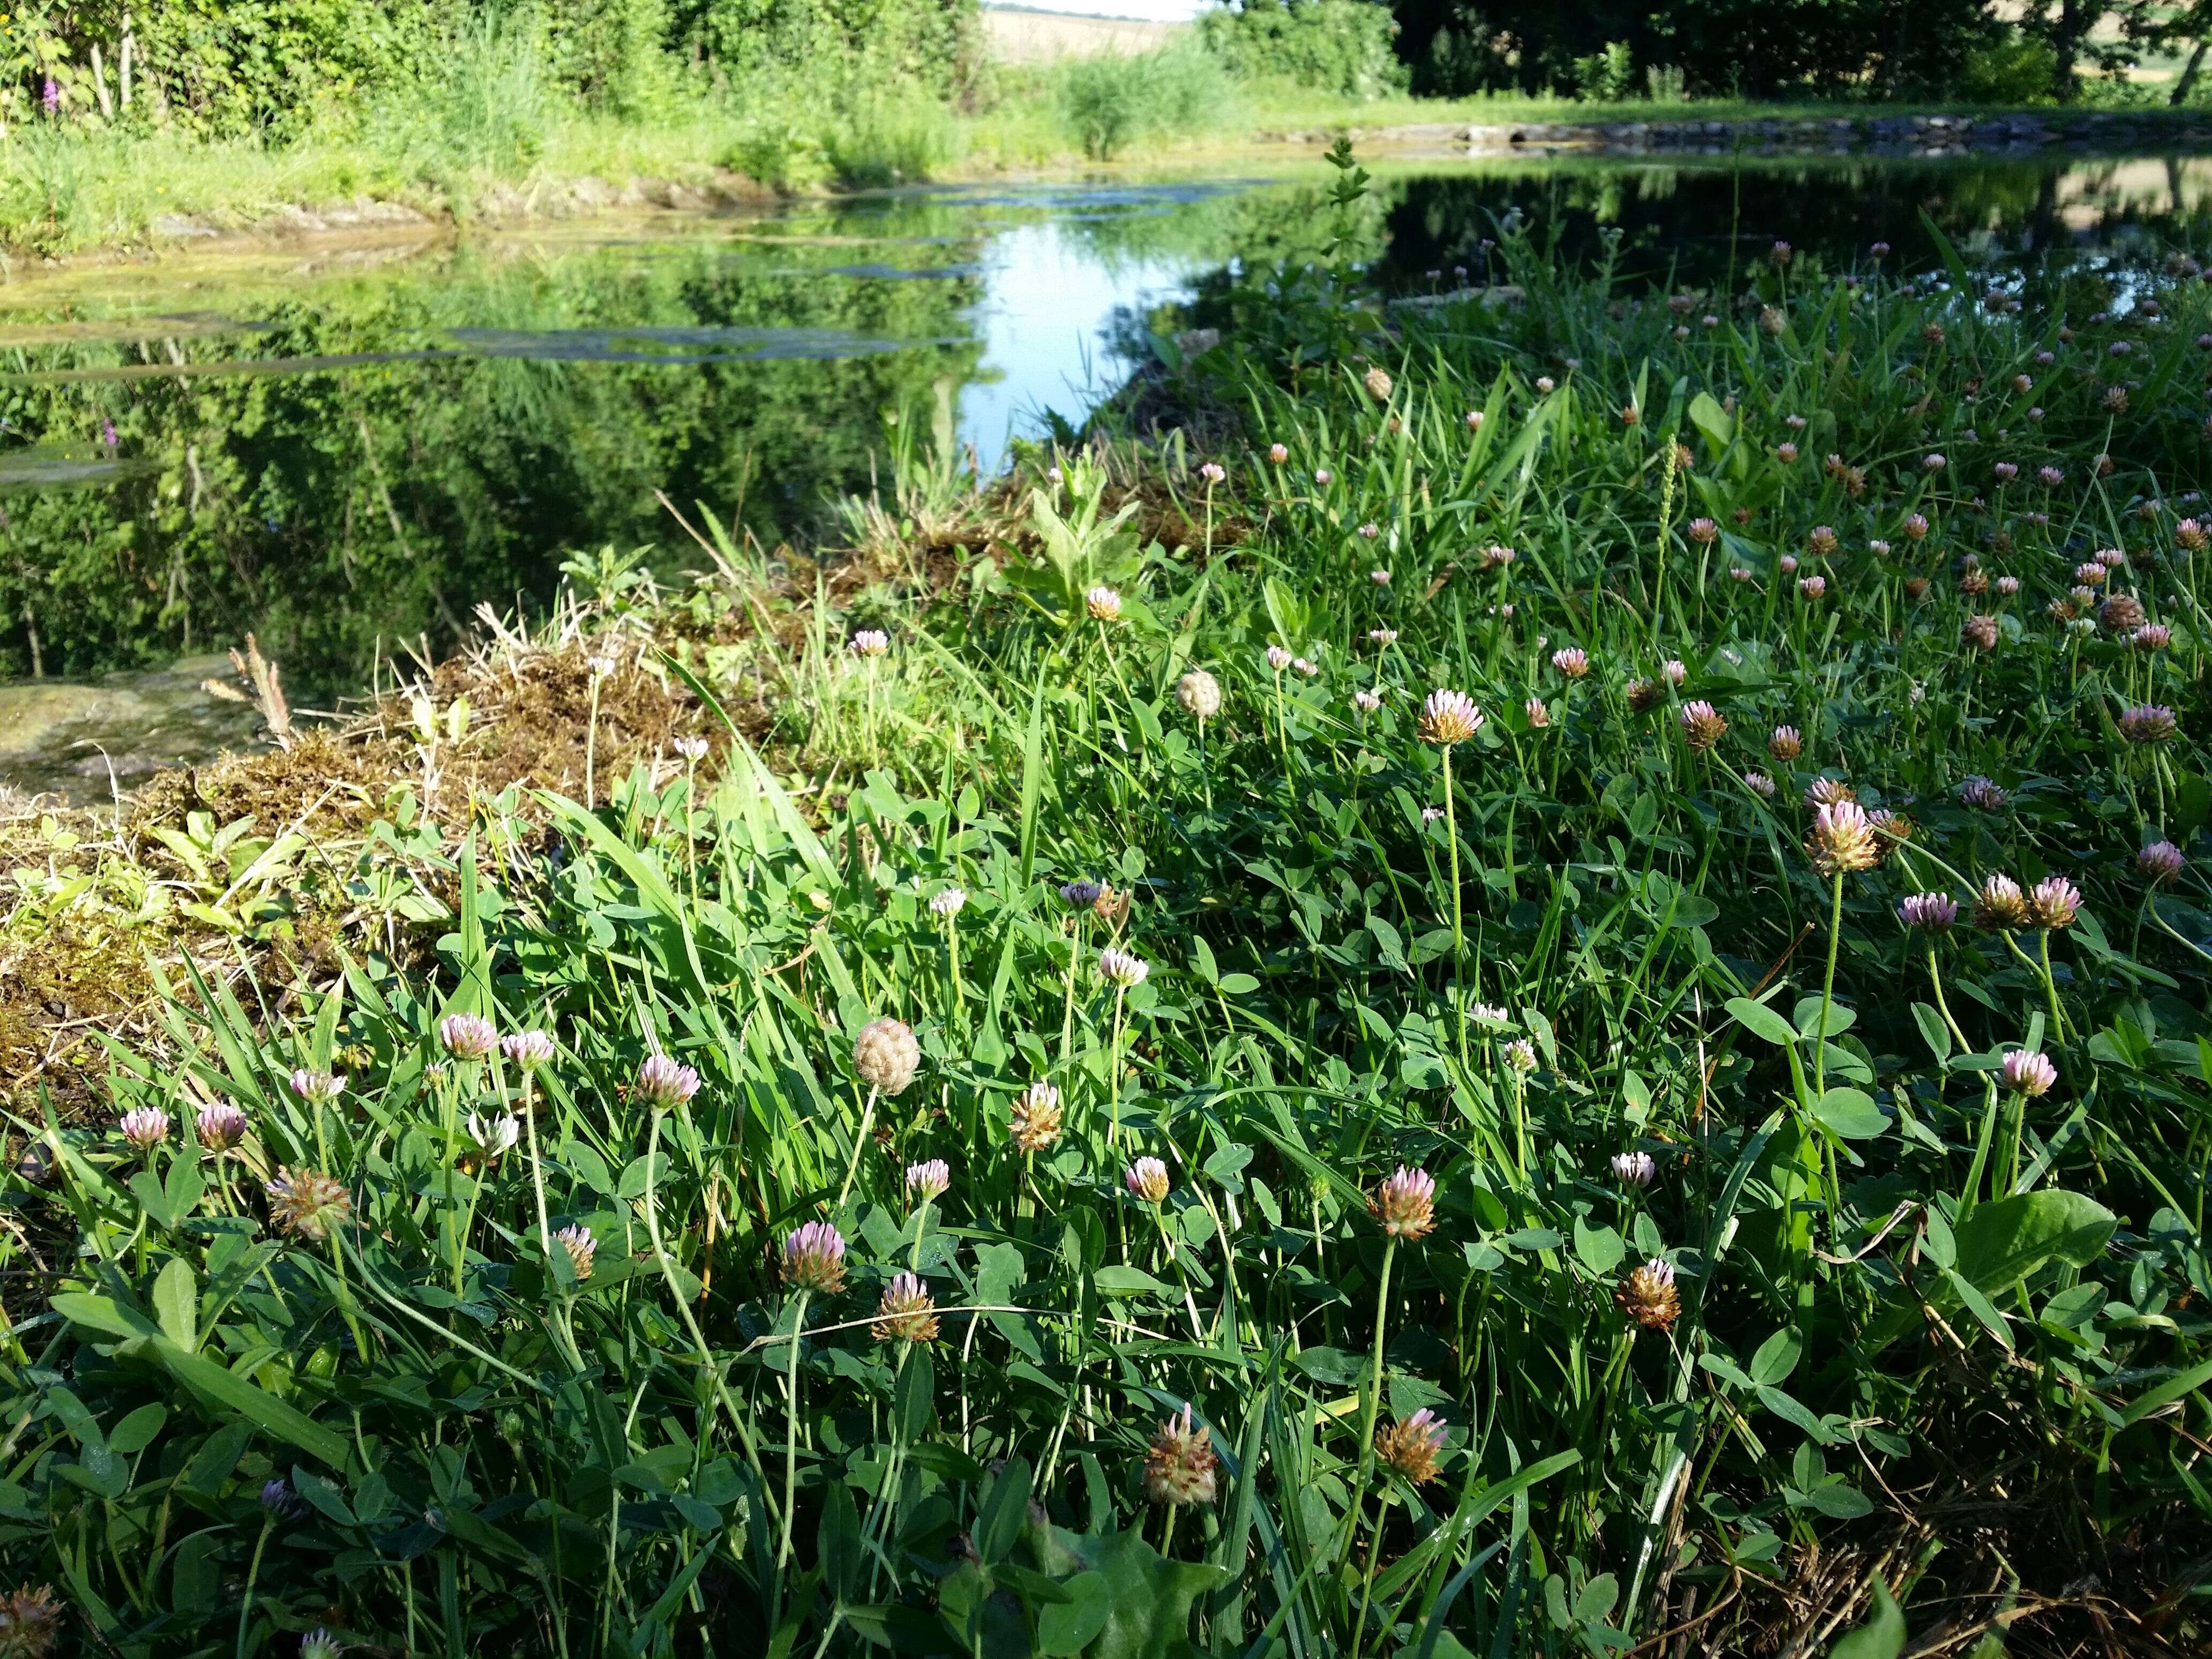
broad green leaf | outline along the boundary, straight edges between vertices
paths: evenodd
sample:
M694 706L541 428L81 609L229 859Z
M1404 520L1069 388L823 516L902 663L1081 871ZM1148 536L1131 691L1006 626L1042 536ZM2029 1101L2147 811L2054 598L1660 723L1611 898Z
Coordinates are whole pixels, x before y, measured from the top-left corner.
M1955 1228L1958 1273L1978 1289L1988 1293L2030 1273L2053 1257L2075 1267L2085 1267L2100 1256L2117 1225L2117 1217L2102 1205L2082 1194L2053 1188L2027 1194L2015 1194L1981 1206Z
M1173 1292L1170 1286L1141 1270L1124 1266L1105 1266L1091 1275L1091 1282L1101 1293L1109 1296L1127 1297L1143 1294L1172 1297Z
M1948 1058L1953 1046L1949 1032L1937 1010L1926 1004L1917 1002L1912 1005L1913 1019L1939 1066Z
M1778 1386L1793 1372L1804 1350L1803 1338L1793 1328L1785 1327L1771 1334L1755 1352L1749 1365L1750 1376L1759 1383Z
M1626 1255L1626 1246L1619 1233L1610 1226L1593 1228L1578 1216L1572 1225L1576 1253L1585 1267L1600 1279L1609 1276Z
M1814 1108L1814 1116L1827 1131L1844 1139L1863 1140L1877 1138L1887 1128L1888 1121L1874 1101L1862 1091L1849 1086L1828 1089Z
M1037 1652L1060 1659L1080 1654L1104 1629L1112 1607L1112 1591L1106 1576L1097 1571L1084 1571L1066 1581L1063 1587L1070 1595L1069 1601L1046 1605L1038 1612Z
M1777 1011L1767 1006L1739 997L1729 999L1725 1006L1731 1016L1755 1035L1778 1045L1789 1045L1797 1041L1797 1032Z
M151 1300L163 1334L189 1354L198 1348L198 1284L191 1267L183 1257L172 1258L155 1280Z

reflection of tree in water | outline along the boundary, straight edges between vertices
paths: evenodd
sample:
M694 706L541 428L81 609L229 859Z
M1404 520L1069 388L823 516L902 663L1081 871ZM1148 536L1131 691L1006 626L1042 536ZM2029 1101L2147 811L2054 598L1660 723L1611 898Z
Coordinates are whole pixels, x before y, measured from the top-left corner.
M1732 248L1737 270L1778 239L1836 264L1863 261L1873 241L1888 241L1909 266L1930 265L1938 254L1920 219L1923 210L1947 236L1982 259L2016 262L2089 244L2170 245L2201 234L2205 214L2191 205L2180 162L2166 162L2166 205L2158 208L2126 200L2121 161L1972 160L1955 162L1904 162L1861 159L1828 163L1566 163L1407 179L1390 213L1381 276L1387 287L1421 288L1426 271L1464 264L1480 272L1481 238L1494 235L1495 218L1512 208L1559 229L1561 257L1586 261L1599 254L1601 227L1621 229L1623 274L1709 286L1727 277Z
M9 368L31 373L167 364L171 344L187 362L391 354L399 360L323 373L20 383L0 389L6 440L100 455L112 420L118 457L138 470L112 486L12 495L0 524L0 673L28 672L34 623L46 672L85 673L229 644L253 628L305 700L357 686L376 652L427 631L434 647L451 643L479 600L546 599L564 550L672 544L653 489L727 513L742 499L747 522L769 540L805 526L831 492L866 486L884 409L924 399L936 378L973 371L975 346L931 346L836 361L551 362L511 355L404 361L404 353L450 351L453 328L493 325L514 334L634 327L818 329L874 338L965 337L958 312L978 296L973 280L860 282L818 272L853 257L850 248L756 251L735 260L726 246L678 255L598 249L522 264L459 256L434 268L328 284L268 305L261 332L17 349ZM678 360L737 352L747 345L644 343Z

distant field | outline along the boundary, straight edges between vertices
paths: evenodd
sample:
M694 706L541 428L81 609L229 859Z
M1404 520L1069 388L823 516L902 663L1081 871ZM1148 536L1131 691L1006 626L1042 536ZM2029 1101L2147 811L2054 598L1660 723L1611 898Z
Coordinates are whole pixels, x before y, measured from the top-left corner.
M1185 24L1085 16L1023 9L986 9L982 15L993 56L999 61L1019 64L1048 63L1061 58L1143 52L1162 46L1188 27Z

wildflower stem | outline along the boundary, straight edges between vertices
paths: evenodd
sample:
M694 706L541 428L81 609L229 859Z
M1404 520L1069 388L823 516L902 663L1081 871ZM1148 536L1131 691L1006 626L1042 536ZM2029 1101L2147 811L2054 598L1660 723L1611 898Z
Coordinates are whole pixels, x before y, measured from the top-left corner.
M1121 1062L1126 988L1116 985L1111 1045L1109 1048L1109 1100L1110 1119L1109 1146L1118 1147L1121 1140L1121 1123L1119 1103L1121 1067Z
M264 1517L251 1560L248 1575L244 1586L234 1651L237 1659L245 1659L247 1638L257 1581L267 1540L274 1524L274 1515L269 1515Z
M1840 869L1833 878L1831 925L1820 1013L1816 1034L1814 1096L1816 1103L1824 1093L1826 1041L1832 1002L1832 992L1839 945L1844 875Z
M842 1211L850 1194L872 1128L880 1090L872 1085L854 1141L852 1153L835 1208Z
M1462 1068L1467 1066L1466 1019L1461 976L1464 948L1459 852L1451 765L1453 745L1447 744L1442 749L1442 771L1447 830L1454 950L1453 969L1453 1002L1458 1026L1458 1043Z
M799 1414L799 1364L803 1344L804 1322L810 1292L801 1290L796 1297L791 1356L787 1370L787 1439L781 1536L777 1561L780 1570L790 1560L795 1488L796 1443Z
M1389 1290L1397 1243L1396 1237L1386 1236L1378 1285L1369 1388L1363 1411L1358 1474L1354 1488L1354 1503L1349 1516L1350 1528L1346 1542L1348 1550L1355 1541L1364 1510L1367 1484L1373 1473L1376 1458L1374 1434L1382 1386Z

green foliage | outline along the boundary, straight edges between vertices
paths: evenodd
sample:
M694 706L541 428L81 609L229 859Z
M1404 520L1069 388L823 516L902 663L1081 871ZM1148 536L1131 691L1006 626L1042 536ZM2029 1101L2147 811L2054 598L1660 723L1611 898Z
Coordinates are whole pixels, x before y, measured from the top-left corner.
M1582 64L1622 47L1634 64L1678 66L1691 94L1759 97L1795 94L1957 97L1957 78L1970 53L2008 33L1984 0L1690 0L1657 8L1618 0L1564 7L1537 0L1398 0L1401 52L1414 67L1416 91L1460 94L1486 89L1576 94L1586 87ZM1607 74L1606 82L1628 94L1634 86L1625 75Z
M1188 133L1221 118L1224 104L1234 94L1223 71L1212 58L1192 47L1178 45L1140 55L1103 54L1068 63L1058 71L1057 99L1060 119L1071 141L1092 158L1110 159L1141 140Z
M1203 45L1238 79L1282 78L1300 86L1365 100L1406 88L1407 71L1394 51L1398 26L1389 8L1372 0L1245 0L1238 7L1201 12L1195 26Z
M964 92L975 83L982 63L975 0L672 0L672 34L680 50L694 50L732 83L802 75L817 94L852 84L910 83L942 97Z
M1610 103L1626 100L1635 88L1636 80L1631 47L1626 41L1609 41L1601 52L1574 60L1577 95L1590 101Z
M2025 104L2037 102L2047 95L2055 73L2055 55L2048 42L2028 33L2013 32L1978 46L1967 55L1958 84L1960 95L1975 101L1996 104Z
M487 664L485 685L604 650L624 692L665 674L710 755L639 765L596 799L390 799L370 830L295 860L345 915L330 957L238 981L179 965L112 1054L103 1113L18 1123L45 1151L0 1176L0 1253L46 1269L0 1348L0 1411L19 1427L0 1486L0 1560L13 1583L52 1583L88 1641L126 1655L266 1650L319 1624L348 1644L445 1655L752 1653L1137 1656L1656 1651L1688 1620L1713 1652L1774 1650L1816 1592L1838 1653L1881 1656L2003 1583L2012 1642L2062 1638L2088 1563L2114 1607L2165 1607L2168 1646L2203 1650L2201 1485L2185 1451L2212 1430L2212 1280L2203 1224L2212 1047L2212 757L2202 425L2159 392L2197 384L2212 298L2188 261L2110 264L2009 307L1938 237L1944 280L1777 253L1727 293L1661 294L1506 216L1493 251L1516 297L1384 308L1355 270L1255 269L1212 301L1224 341L1174 371L1220 423L1212 473L1176 438L1036 455L1009 487L951 501L945 439L906 441L864 559L793 580L713 523L718 574L659 604L620 556L582 562L562 646ZM247 835L202 821L181 838L196 884L250 857ZM549 1034L534 1069L446 1021ZM1868 1560L1905 1578L1845 1633ZM468 742L471 720L425 701L419 741ZM1911 896L1948 896L1968 926L1906 921ZM220 1152L198 1113L223 1103L248 1127ZM768 685L750 741L725 700Z

